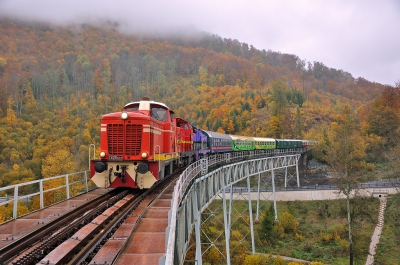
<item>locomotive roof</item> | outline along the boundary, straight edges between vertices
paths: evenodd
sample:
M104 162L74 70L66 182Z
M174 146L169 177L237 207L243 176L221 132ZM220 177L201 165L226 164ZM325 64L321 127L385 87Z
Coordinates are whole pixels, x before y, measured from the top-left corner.
M136 101L128 103L123 107L126 108L131 105L136 104L137 104L141 105L142 103L149 104L155 104L160 105L168 109L169 109L169 107L163 103L154 101L146 100L142 100L140 101Z

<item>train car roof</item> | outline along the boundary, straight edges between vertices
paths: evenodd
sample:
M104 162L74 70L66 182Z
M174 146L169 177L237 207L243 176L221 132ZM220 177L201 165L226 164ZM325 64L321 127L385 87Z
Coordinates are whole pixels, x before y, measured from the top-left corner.
M229 135L221 133L204 130L200 130L203 131L205 133L209 136L213 138L227 139L231 140L231 137Z
M275 138L271 138L259 137L254 137L252 138L256 141L275 141Z
M232 140L243 139L252 140L255 138L247 136L233 135L229 135L232 139Z

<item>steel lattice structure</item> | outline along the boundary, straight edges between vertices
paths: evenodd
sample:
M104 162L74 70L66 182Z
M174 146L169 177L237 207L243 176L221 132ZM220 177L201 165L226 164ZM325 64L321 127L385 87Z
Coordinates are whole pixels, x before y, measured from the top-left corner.
M232 212L234 209L232 203L236 196L242 196L242 193L234 193L234 185L240 182L246 181L247 198L249 205L248 210L251 241L251 252L255 253L253 218L251 203L252 197L255 197L257 201L257 211L255 215L257 220L259 217L259 211L261 199L261 174L267 172L271 174L272 188L272 194L274 202L275 216L275 220L277 217L274 171L283 169L285 172L285 186L287 181L287 167L296 167L296 172L297 186L299 186L299 176L298 163L301 153L265 157L242 161L221 166L211 172L207 172L208 167L212 164L218 164L218 162L210 159L203 159L191 165L182 175L175 187L171 210L169 216L169 225L167 229L166 248L166 254L160 259L159 264L183 264L187 251L192 244L190 241L194 232L196 255L195 253L196 264L202 264L202 244L201 237L202 233L201 228L202 222L201 218L202 214L209 206L212 201L216 199L222 199L224 234L220 237L224 237L225 245L225 251L218 251L226 260L226 264L231 264L230 257L230 248L231 230L232 224L239 220L232 220ZM250 181L250 177L258 177L257 189L251 188ZM209 239L205 250L215 246L215 240ZM233 159L229 155L223 158L224 161L229 161ZM211 216L216 215L211 212Z

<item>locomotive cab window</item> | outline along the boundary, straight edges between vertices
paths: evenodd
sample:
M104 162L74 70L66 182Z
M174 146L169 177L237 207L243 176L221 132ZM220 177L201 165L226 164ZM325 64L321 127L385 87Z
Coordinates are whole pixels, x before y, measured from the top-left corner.
M151 116L156 119L162 121L167 121L167 110L163 108L156 107L152 107L151 112Z
M126 107L125 106L125 111L130 112L134 111L138 111L139 109L139 104L134 104L130 105Z

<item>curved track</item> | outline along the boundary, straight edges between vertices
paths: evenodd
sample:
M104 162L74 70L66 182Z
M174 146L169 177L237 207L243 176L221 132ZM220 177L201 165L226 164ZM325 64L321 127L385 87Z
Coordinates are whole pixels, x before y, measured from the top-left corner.
M162 181L158 181L150 190L123 190L115 189L69 212L29 233L0 249L0 264L111 264L116 258L122 248L127 242L132 232L137 226L141 218L159 195L179 174L178 173ZM166 224L162 228L165 234Z

